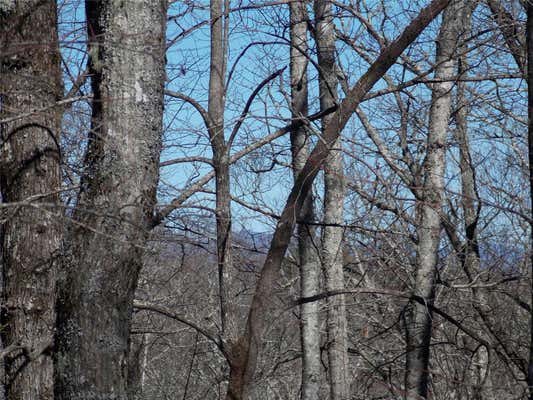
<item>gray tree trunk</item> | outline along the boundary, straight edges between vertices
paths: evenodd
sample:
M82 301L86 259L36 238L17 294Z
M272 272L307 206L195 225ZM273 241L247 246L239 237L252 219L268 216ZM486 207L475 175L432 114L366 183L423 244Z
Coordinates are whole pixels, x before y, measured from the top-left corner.
M127 390L128 400L135 400L142 399L142 390L143 356L146 351L146 345L144 341L144 335L130 335L127 383Z
M92 121L80 191L70 230L70 237L61 278L57 310L56 398L60 400L126 399L128 343L133 297L149 227L153 217L158 180L162 130L163 90L165 78L165 44L166 0L100 0L86 3L90 61L90 72L93 94Z
M421 203L419 207L420 215L418 228L417 269L413 294L426 300L428 304L433 304L441 228L440 217L442 206L448 126L451 109L453 78L455 74L455 55L465 7L465 0L454 0L444 13L437 45L435 76L437 82L433 84L428 135L424 168L424 179ZM428 395L430 346L432 331L432 313L428 307L419 303L412 302L410 306L412 313L407 329L407 348L405 381L406 399L411 400L425 399Z
M9 209L3 216L3 231L2 254L3 277L2 338L4 346L21 346L19 350L11 352L5 359L7 398L21 400L45 400L53 398L53 361L51 355L55 318L55 291L58 259L62 237L62 210L58 192L61 185L59 137L61 128L62 109L53 106L63 95L57 28L56 1L45 1L30 0L18 2L1 2L0 11L0 120L27 114L1 126L0 171L0 184L3 202L28 202ZM29 115L32 111L46 109Z
M307 75L308 59L307 23L308 17L305 1L290 2L290 34L291 42L290 55L291 105L293 118L300 118L308 115L308 79ZM302 377L301 400L319 400L320 372L321 368L320 359L320 337L318 308L319 304L315 302L302 305L300 309L300 331L302 351ZM304 202L299 217L304 223L300 223L297 227L298 246L299 252L301 296L306 297L316 295L319 291L319 264L314 227L304 222L313 222L315 217L313 193L311 189ZM291 144L293 172L295 180L305 164L309 154L309 133L304 125L291 130Z
M472 281L476 275L482 272L481 260L479 252L478 231L477 227L481 206L476 187L476 176L471 157L468 135L467 121L468 107L464 99L466 86L464 82L458 82L458 100L456 118L457 127L455 134L459 146L462 193L462 205L464 217L465 241L461 254L463 267L468 278ZM485 399L489 400L494 398L492 380L490 373L489 366L491 350L481 346L476 352L473 359L473 378L474 382L473 393L473 398L477 400ZM475 300L475 307L483 321L489 322L490 309L488 296L483 290L475 287L471 289ZM461 59L461 67L466 71L466 60Z
M478 223L481 205L476 186L476 174L471 155L467 118L469 111L466 95L466 82L460 80L457 84L456 127L455 136L459 146L460 158L462 205L464 217L464 228L466 241L463 247L462 261L464 270L471 281L478 274L482 272L478 238ZM473 358L472 372L474 384L472 391L472 397L476 400L494 400L492 380L490 367L491 350L480 345ZM482 319L486 320L487 314L491 312L488 308L489 300L483 289L472 288L477 311L482 314ZM468 47L465 42L459 43L458 76L466 74L468 70L468 59L467 55ZM465 9L462 26L466 33L471 30L471 14L475 5L470 1L465 1Z
M522 74L526 77L527 73L527 44L524 40L524 36L520 33L520 29L517 29L518 21L516 21L511 13L505 8L508 3L500 0L486 0L492 14L492 16L499 29L499 30L503 37L506 45L509 50Z
M345 195L343 161L341 135L332 146L324 166L325 191L324 196L324 222L322 246L322 260L326 281L327 291L344 291L343 254L343 230L341 226L344 220L344 199ZM330 400L344 400L349 398L347 335L345 300L345 295L327 297L327 323ZM335 105L338 100L338 81L335 69L335 35L332 11L332 3L328 0L315 0L314 6L315 14L315 37L317 48L319 75L319 88L321 111L325 110ZM323 127L327 125L330 117L326 116L321 123Z
M211 27L210 54L210 72L208 106L208 114L210 119L209 134L213 156L213 165L215 173L216 191L217 258L219 278L219 290L220 312L222 336L231 340L236 338L235 314L232 310L231 279L232 266L231 227L232 218L231 213L230 173L229 150L224 135L225 83L227 56L227 28L224 16L224 4L222 0L212 0L210 4Z

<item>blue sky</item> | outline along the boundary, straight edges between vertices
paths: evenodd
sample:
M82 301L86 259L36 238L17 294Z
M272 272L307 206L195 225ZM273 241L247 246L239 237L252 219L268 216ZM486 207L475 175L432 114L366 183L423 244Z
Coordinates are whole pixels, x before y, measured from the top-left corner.
M245 47L252 45L234 68L233 78L228 87L226 119L228 134L252 90L269 74L289 64L288 29L288 5L230 13L229 69L233 68L234 62ZM251 203L256 203L277 213L284 204L293 177L287 168L277 165L269 172L258 175L250 172L251 167L262 169L270 166L273 154L282 163L288 163L288 137L284 137L252 154L232 168L233 195ZM491 165L499 165L516 156L509 147L509 136L488 140L487 135L499 133L503 125L510 132L519 132L523 127L510 117L503 117L500 127L484 122L491 115L490 102L507 97L513 103L525 85L519 80L497 81L508 85L497 93L494 82L475 83L476 96L485 96L470 117L476 156L487 177L487 185L497 185L501 177L491 175ZM171 46L167 52L168 89L184 92L207 107L209 55L209 25L205 24ZM197 112L184 102L167 98L165 148L161 160L186 156L211 156L207 133ZM233 152L284 125L290 114L285 97L290 93L287 70L282 79L277 79L259 95L235 143ZM84 1L80 0L63 1L60 11L62 50L68 72L64 76L68 91L70 76L76 77L85 61ZM384 3L376 0L366 2L374 14L372 21L389 40L393 39L427 1L392 1ZM396 135L397 123L393 99L390 95L364 103L362 107L394 151L398 151ZM163 168L160 202L167 202L187 184L210 170L206 164L178 164ZM205 2L174 2L169 12L171 17L188 10L183 17L169 20L167 40L210 18ZM490 42L472 53L472 59L476 64L475 74L481 71L502 72L513 63L509 56L493 49ZM434 42L439 23L437 19L406 53L424 69L428 68L434 57ZM337 27L345 32L375 57L378 47L358 21L346 11L341 11L341 18L336 19ZM412 134L423 142L430 92L423 84L404 90L403 98L413 97L412 107L418 107L421 126L411 125ZM270 231L274 220L233 204L235 217L234 230ZM367 147L368 151L356 146L354 150L372 168L384 164L372 151L372 146L357 120L353 120L345 130L345 136ZM346 71L348 81L353 84L368 65L344 44L338 41L339 60ZM371 185L373 177L370 169L354 163L354 158L346 157L347 168L364 184ZM520 194L524 181L518 166L509 174L506 186ZM318 110L316 71L310 66L310 112ZM398 82L407 81L415 75L398 64L388 73ZM196 196L189 202L213 207L213 195L203 193ZM456 151L451 146L448 176L457 178ZM78 115L72 118L73 129L87 129L87 115ZM480 9L475 20L479 25L475 29L486 29L486 11ZM180 210L181 215L213 215L197 209ZM459 192L459 184L457 179L450 182L450 190ZM514 138L518 150L524 146L523 136ZM523 115L523 104L507 104ZM232 7L260 2L231 1ZM495 191L486 186L485 196L493 199ZM87 112L88 104L78 104L77 111ZM346 217L351 218L358 211L349 210ZM387 5L385 22L381 5ZM412 199L406 188L401 195ZM385 87L382 81L375 89ZM391 106L391 113L383 112Z

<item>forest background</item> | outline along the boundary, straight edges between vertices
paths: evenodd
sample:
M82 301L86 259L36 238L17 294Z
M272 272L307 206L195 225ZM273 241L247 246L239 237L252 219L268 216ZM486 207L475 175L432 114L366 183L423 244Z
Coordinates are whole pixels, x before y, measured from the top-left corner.
M533 114L532 47L533 6L527 1L509 0L349 0L280 1L8 0L0 2L0 117L1 135L0 172L2 239L2 323L3 397L10 399L263 399L533 399L532 238Z

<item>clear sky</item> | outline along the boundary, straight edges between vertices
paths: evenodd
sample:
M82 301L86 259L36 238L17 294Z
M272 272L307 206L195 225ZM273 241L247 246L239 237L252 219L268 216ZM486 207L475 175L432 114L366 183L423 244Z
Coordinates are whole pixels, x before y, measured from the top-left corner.
M284 4L259 8L245 9L260 1L230 1L232 11L229 17L230 34L228 69L233 73L228 85L226 115L226 136L231 130L251 92L269 74L289 64L289 45L288 6ZM514 116L499 115L498 125L485 123L496 111L490 108L490 103L502 102L517 115L525 113L524 104L516 104L516 95L526 87L522 80L512 79L472 83L470 95L484 105L476 107L470 118L476 160L482 169L484 178L483 195L494 202L508 201L490 187L500 185L501 176L494 176L491 166L502 165L517 155L508 149L523 149L525 137L512 134L525 128ZM206 1L177 1L169 9L167 63L168 89L185 93L207 108L209 56L209 12ZM290 162L288 136L258 150L232 167L232 194L242 200L277 213L284 204L293 178L286 164ZM199 115L192 107L180 101L167 97L163 161L180 157L211 157L207 132ZM287 68L282 79L276 79L259 94L236 140L232 153L286 124L290 114L286 99L290 92ZM66 91L86 63L85 45L84 4L83 0L66 0L60 3L60 31L65 70ZM386 169L358 121L354 119L345 130L347 156L345 160L348 172L369 189L376 182L375 169ZM368 10L362 10L379 33L391 41L428 1L376 1L366 1ZM387 95L365 103L361 106L393 152L400 154L396 136L400 121L393 96ZM410 125L413 152L422 156L431 93L425 85L419 84L405 89L400 96L412 107L413 119ZM210 171L210 166L199 162L178 164L162 168L160 202L165 203L178 194L182 188ZM485 72L489 74L506 73L516 69L508 55L492 48L489 40L495 34L489 30L477 39L482 42L486 38L487 43L473 50L470 57L476 69L472 76ZM372 59L377 56L380 47L348 9L337 8L336 28L357 44ZM422 70L428 70L434 58L434 42L439 24L437 19L405 54ZM345 79L352 85L369 64L340 39L337 43L339 61L345 73ZM234 230L271 231L274 220L233 203L235 217ZM67 119L66 130L88 130L88 104L79 102ZM449 155L449 191L459 192L457 153L452 140ZM524 181L519 161L507 176L506 187L518 196L523 189ZM388 73L395 83L406 82L415 76L402 61ZM310 65L310 112L318 111L317 71ZM480 6L474 19L474 32L487 31L487 11ZM190 199L189 204L214 207L213 194L201 193ZM193 208L180 211L180 215L193 219L199 215L213 216L208 212ZM363 207L359 201L350 196L350 207ZM405 188L395 195L413 200ZM346 218L351 221L359 211L350 209ZM79 151L70 154L73 160L82 155ZM374 90L386 88L383 81ZM386 188L381 188L384 197L388 197ZM254 170L270 170L258 174ZM211 183L206 189L214 190ZM313 49L309 56L315 58ZM488 207L486 213L494 213Z

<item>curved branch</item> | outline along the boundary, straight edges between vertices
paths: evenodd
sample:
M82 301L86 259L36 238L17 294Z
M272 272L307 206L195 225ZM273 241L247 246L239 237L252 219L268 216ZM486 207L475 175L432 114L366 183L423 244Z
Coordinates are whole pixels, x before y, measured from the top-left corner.
M181 163L196 162L200 162L208 164L212 166L213 164L212 160L208 158L204 157L180 157L182 158L169 159L171 160L164 161L160 163L160 167L170 166L173 165Z
M190 321L185 319L170 309L166 307L144 301L138 300L134 300L133 305L135 309L140 310L151 311L169 318L179 322L193 329L207 339L214 343L224 356L227 358L227 354L224 343L221 339L217 338L216 335Z
M296 306L307 303L321 300L329 297L348 294L378 294L398 297L414 301L426 307L434 313L440 316L455 326L460 330L481 344L489 349L495 348L492 344L479 336L475 332L441 309L428 302L424 297L414 295L410 293L388 289L372 288L360 288L362 289L329 291L312 296L298 299L292 302L291 306Z
M239 62L249 49L255 46L262 45L260 46L272 45L281 44L285 44L278 41L262 41L258 42L253 42L248 44L241 52L236 58L228 75L228 77L225 85L226 89L227 90L231 81L231 79L234 73Z
M276 71L263 80L256 88L249 97L245 106L230 135L227 146L228 151L231 147L233 142L245 118L248 113L253 102L255 98L264 86L265 86L271 81L284 72L287 67L286 66Z
M165 90L164 93L168 96L187 102L197 110L201 116L207 129L209 130L212 128L213 124L209 115L207 111L201 104L194 99L182 93L169 90Z

